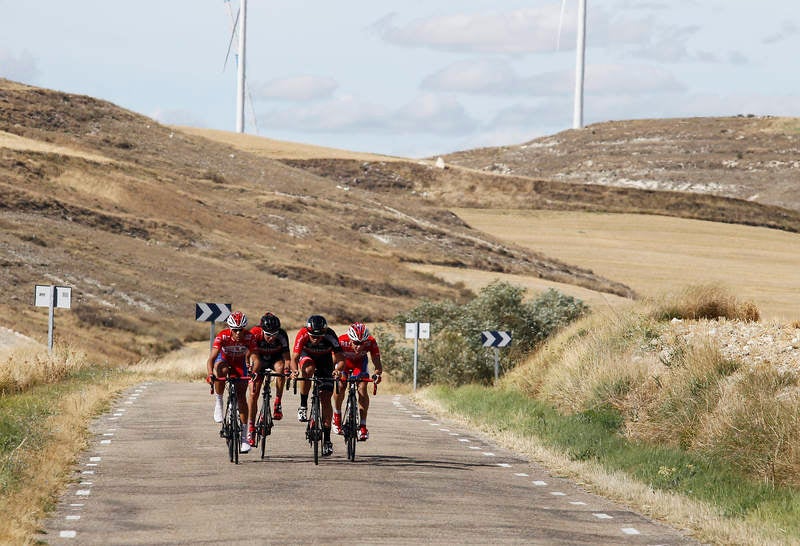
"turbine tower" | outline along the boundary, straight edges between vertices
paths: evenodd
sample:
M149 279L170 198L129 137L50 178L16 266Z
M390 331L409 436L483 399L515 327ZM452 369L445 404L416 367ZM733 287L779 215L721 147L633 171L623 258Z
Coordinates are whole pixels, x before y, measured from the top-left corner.
M578 21L577 44L576 72L575 85L573 128L578 129L583 127L583 99L585 66L584 68L585 52L586 24L586 0L579 0Z
M244 133L245 86L246 45L246 22L247 0L241 0L239 18L239 36L237 72L237 96L236 133Z

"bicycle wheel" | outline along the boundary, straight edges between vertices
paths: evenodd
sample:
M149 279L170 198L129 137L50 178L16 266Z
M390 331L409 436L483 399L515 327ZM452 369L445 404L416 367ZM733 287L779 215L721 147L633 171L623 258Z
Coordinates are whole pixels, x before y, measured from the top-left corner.
M348 395L346 416L347 428L348 432L346 437L347 447L347 456L350 461L354 461L357 441L358 419L358 409L356 396L354 390L351 390Z
M261 456L262 460L265 456L266 438L271 432L272 426L273 424L270 406L270 398L269 385L265 383L264 390L264 395L262 398L262 406L259 411L259 415L257 423L258 439L261 443L260 446ZM268 380L269 376L265 379Z
M313 446L314 456L314 463L318 465L319 461L320 442L322 435L322 427L319 396L316 393L312 398L311 421L311 438Z
M232 442L233 460L231 461L238 465L240 446L241 446L242 434L241 425L238 412L238 404L235 392L234 393L231 406L232 426L233 435Z
M226 434L225 434L228 450L230 462L234 462L235 459L238 459L238 452L239 446L236 442L238 431L238 413L235 401L235 393L231 394L229 391L228 396L228 402L226 408L225 422Z

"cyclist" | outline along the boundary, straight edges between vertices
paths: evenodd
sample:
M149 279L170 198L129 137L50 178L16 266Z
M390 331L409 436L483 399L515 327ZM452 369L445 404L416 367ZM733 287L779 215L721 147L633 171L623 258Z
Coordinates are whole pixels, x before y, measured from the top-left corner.
M247 358L256 348L253 336L246 328L248 320L244 313L236 311L227 316L226 323L229 328L220 331L214 339L207 363L208 380L212 383L215 394L214 421L220 423L223 419L223 396L225 384L214 379L228 376L229 370L232 376L237 376L244 379L248 378ZM247 422L247 382L239 381L236 387L239 414L244 430ZM239 451L246 453L250 450L250 445L244 437Z
M255 443L255 420L257 415L260 391L265 374L271 370L282 375L290 360L290 353L288 335L281 325L280 319L275 315L269 312L261 317L260 325L253 327L251 331L257 347L250 357L252 365L251 370L250 385L248 391L248 432L247 437L251 446ZM273 419L277 421L283 419L281 399L286 379L282 377L276 377L276 389L273 413Z
M301 373L303 377L333 378L334 364L343 360L342 350L335 332L327 326L327 320L322 315L313 315L308 318L306 326L298 331L294 344L291 365L292 374ZM333 446L330 439L332 408L331 399L333 384L322 383L320 387L320 403L322 411L323 444L322 451L322 456L330 456L333 452ZM304 422L308 420L307 402L311 384L306 381L301 384L301 398L298 410L298 420Z
M378 344L364 323L354 322L348 329L347 333L340 336L339 341L343 351L344 361L336 364L336 370L357 377L368 377L368 358L371 357L376 377L374 381L377 385L381 380L381 375L383 371ZM357 437L359 441L366 441L369 437L366 421L369 407L369 396L367 390L367 383L361 381L358 385L358 399L360 419L360 425ZM341 410L343 401L346 394L344 389L340 389L333 397L335 405L333 419L333 431L337 434L342 434L341 423Z

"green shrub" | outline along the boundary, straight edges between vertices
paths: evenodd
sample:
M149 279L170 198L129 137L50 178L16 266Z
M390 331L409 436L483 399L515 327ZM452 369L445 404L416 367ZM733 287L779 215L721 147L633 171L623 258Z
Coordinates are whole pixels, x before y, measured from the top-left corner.
M487 330L508 331L512 333L512 343L501 351L500 359L502 371L511 369L536 347L556 331L586 313L589 309L582 301L550 289L529 302L523 301L526 289L504 282L496 281L482 289L476 297L465 305L457 305L451 302L438 303L426 301L395 319L400 327L407 322L430 322L432 339L420 341L418 372L418 384L437 383L460 385L470 383L491 383L494 378L494 356L491 350L482 347L480 333ZM400 377L407 379L413 376L413 357L397 363Z

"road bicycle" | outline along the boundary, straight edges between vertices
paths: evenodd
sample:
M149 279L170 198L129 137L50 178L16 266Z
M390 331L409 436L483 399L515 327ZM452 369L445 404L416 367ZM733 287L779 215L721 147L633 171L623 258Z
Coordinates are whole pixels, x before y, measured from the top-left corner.
M266 437L269 436L274 425L271 403L271 377L285 377L289 374L282 374L269 370L261 375L264 379L263 383L262 402L256 419L255 428L255 447L260 447L261 458L265 458ZM286 383L286 390L290 389L288 380Z
M319 462L320 443L323 441L322 420L321 404L319 395L320 389L320 384L329 384L333 383L333 378L321 378L314 376L307 378L296 378L294 384L295 394L296 392L296 381L309 381L313 384L310 393L310 405L308 419L306 429L306 438L313 449L314 457L314 462L317 466Z
M356 447L360 425L360 421L357 392L358 384L362 382L374 382L377 376L368 377L348 375L340 378L341 382L346 382L348 390L342 424L342 431L347 449L347 458L351 461L355 460ZM373 396L377 391L377 384L373 384ZM337 382L336 387L338 392L339 385Z
M217 378L214 380L226 383L227 399L225 406L225 411L220 432L220 436L225 438L228 450L230 462L238 464L239 460L239 451L242 439L242 435L243 431L239 416L237 390L236 388L237 382L247 381L247 378L242 378L228 374L225 379Z

